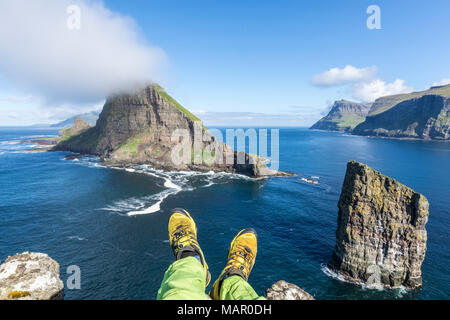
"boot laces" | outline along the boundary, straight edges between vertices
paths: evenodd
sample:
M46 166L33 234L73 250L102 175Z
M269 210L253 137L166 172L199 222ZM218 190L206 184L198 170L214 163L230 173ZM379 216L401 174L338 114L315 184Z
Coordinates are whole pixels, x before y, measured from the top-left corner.
M250 248L244 245L240 244L238 244L235 249L234 249L230 255L230 258L228 264L230 267L234 267L242 271L246 274L246 277L248 275L252 266L252 263L254 259L254 255Z
M195 237L195 235L192 231L188 231L189 226L187 225L180 225L173 233L173 240L174 238L173 246L178 250L188 246L192 247L193 249L197 249L199 245Z

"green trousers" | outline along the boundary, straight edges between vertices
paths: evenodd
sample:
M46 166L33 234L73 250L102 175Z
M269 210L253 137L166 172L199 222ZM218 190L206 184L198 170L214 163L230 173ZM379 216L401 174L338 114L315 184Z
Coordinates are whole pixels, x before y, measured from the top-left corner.
M157 300L205 300L209 299L205 292L206 282L206 277L204 269L199 260L193 257L187 257L182 259L178 260L171 264L165 273L162 283L157 295ZM263 300L266 298L258 296L252 287L240 276L234 275L224 280L221 287L220 296L220 300Z

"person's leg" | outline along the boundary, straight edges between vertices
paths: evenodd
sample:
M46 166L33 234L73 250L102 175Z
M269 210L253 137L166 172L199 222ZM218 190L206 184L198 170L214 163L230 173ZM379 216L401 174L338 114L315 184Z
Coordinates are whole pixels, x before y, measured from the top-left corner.
M266 298L258 295L248 282L238 275L234 275L223 280L220 290L220 295L219 293L220 300L265 300Z
M157 299L174 299L181 300L188 299L192 300L208 298L204 291L210 280L210 273L202 251L197 240L197 228L194 221L187 211L183 209L174 209L170 217L168 226L169 236L169 241L173 251L176 260L168 269L165 274L160 288L158 291Z
M172 263L165 273L160 289L158 291L157 300L203 300L208 299L207 295L205 294L206 280L205 272L203 266L196 257L189 256Z
M249 276L255 262L257 251L257 235L254 229L249 228L240 231L231 243L228 254L228 260L226 265L218 279L214 283L210 293L211 298L215 300L249 300L266 299L263 297L258 296L248 282Z

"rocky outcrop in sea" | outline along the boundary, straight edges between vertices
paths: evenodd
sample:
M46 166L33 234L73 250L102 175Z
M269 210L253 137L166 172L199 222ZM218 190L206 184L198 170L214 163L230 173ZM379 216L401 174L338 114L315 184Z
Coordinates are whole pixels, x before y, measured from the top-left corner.
M274 284L266 290L266 295L268 300L315 300L314 297L299 287L293 284L287 282L282 279Z
M232 150L227 144L218 141L202 124L200 120L171 97L159 85L153 84L132 92L115 95L108 98L98 119L95 127L89 128L80 133L61 140L52 150L69 151L78 153L96 155L102 158L104 164L114 166L125 166L147 164L157 169L172 170L215 171L221 171L244 174L253 177L284 175L289 175L266 167L266 160L258 156Z
M81 118L79 117L75 117L74 120L73 126L68 128L64 128L59 131L59 136L60 134L61 139L68 139L76 135L78 135L84 132L90 128L92 127L85 121Z
M426 254L427 233L425 228L428 218L428 201L423 195L359 162L351 161L348 165L338 205L338 225L336 233L336 243L334 251L327 267L348 280L373 286L380 285L391 288L405 287L416 288L422 286L422 279L421 266Z
M60 268L58 263L46 254L40 253L35 253L25 252L23 253L8 257L0 267L0 300L61 300L64 296L64 285L60 278Z

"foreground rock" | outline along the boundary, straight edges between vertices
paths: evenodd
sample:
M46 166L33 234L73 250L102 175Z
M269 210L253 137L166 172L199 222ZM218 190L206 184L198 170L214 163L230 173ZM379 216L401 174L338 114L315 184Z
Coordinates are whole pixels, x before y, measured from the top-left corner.
M47 255L42 253L34 253L24 252L24 253L9 257L0 266L0 300L61 300L64 296L64 288L63 283L60 278L60 273L59 264Z
M266 295L268 300L314 300L313 296L303 290L299 287L293 284L287 282L283 280L279 280L281 281L276 282L272 287L266 290Z
M353 161L348 163L347 170L339 202L338 225L336 236L336 246L328 267L348 280L373 285L381 285L392 288L403 286L411 288L422 286L421 266L425 256L427 237L425 226L428 219L428 202L425 197L393 179L385 176L364 164Z
M120 94L109 97L104 106L95 127L89 128L79 134L71 136L60 141L52 150L69 151L84 154L97 155L103 159L104 164L114 166L122 166L146 164L158 169L173 170L220 171L244 174L253 177L259 177L279 175L289 175L268 168L264 159L257 156L236 152L224 143L218 142L214 136L202 125L200 120L171 97L158 85L154 84L127 94Z

